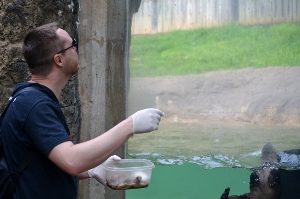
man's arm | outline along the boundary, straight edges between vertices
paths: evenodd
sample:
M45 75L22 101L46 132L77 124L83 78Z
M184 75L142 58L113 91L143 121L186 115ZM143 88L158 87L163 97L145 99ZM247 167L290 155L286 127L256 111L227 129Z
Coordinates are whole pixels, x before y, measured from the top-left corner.
M65 142L58 145L51 150L48 157L52 161L59 167L64 171L70 174L75 176L97 166L103 162L116 150L124 143L135 133L141 133L150 132L157 129L161 118L164 114L162 112L156 109L145 109L135 113L131 116L124 120L108 131L97 137L88 141L78 144L74 144L70 141Z
M60 144L53 148L49 154L49 159L55 163L59 167L66 172L72 175L77 175L85 171L98 165L103 162L129 138L133 133L133 126L131 117L126 119L105 133L95 138L85 142L77 144L74 144L70 141Z

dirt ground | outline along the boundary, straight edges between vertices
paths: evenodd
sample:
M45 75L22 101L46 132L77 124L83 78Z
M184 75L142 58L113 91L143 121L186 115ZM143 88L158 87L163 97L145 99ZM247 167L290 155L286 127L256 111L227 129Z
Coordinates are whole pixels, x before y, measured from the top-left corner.
M300 67L268 67L263 69L251 68L211 72L198 75L178 76L169 76L149 78L131 78L128 103L129 107L129 113L133 112L142 108L151 107L155 107L160 109L166 113L166 118L174 121L193 122L205 121L222 122L234 122L251 124L274 125L300 126Z

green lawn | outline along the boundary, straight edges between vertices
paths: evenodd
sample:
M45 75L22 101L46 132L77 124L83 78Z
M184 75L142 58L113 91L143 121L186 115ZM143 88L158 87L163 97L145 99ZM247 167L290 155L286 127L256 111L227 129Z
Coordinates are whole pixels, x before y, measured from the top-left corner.
M180 31L164 34L136 36L132 36L130 55L130 67L132 76L151 76L174 75L194 74L213 70L249 67L284 66L300 66L300 23L287 23L283 24L246 26L231 25L223 27L185 31Z

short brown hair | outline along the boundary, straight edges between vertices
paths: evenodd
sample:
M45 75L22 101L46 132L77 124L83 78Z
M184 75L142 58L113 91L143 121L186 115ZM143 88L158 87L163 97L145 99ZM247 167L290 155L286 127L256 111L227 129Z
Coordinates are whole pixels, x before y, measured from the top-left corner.
M41 75L46 75L50 72L52 68L53 58L54 54L60 50L64 46L56 33L57 29L59 28L57 22L52 23L46 24L38 27L29 32L26 36L24 40L23 47L23 54L26 61L28 65L29 69L32 74Z

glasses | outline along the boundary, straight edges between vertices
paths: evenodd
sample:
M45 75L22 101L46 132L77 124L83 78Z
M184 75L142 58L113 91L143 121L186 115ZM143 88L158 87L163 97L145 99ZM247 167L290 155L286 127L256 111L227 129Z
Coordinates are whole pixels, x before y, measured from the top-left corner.
M71 46L59 51L59 52L56 53L59 54L73 47L76 47L76 51L78 48L78 43L77 42L73 37L72 41L72 45Z

